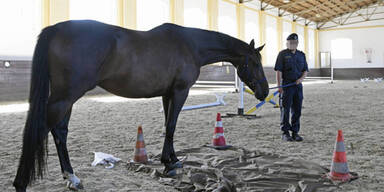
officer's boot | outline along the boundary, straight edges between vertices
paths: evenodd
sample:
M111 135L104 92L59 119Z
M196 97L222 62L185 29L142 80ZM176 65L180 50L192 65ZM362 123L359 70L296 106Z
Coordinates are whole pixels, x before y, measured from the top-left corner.
M282 136L282 140L285 141L293 141L292 137L291 137L289 132L287 131L285 132L283 132Z
M292 134L292 139L295 141L299 141L297 142L303 141L303 139L298 133L294 132Z

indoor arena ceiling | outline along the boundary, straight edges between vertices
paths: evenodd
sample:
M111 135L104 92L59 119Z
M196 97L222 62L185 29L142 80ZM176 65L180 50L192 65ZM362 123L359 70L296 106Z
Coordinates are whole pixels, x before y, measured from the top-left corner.
M383 0L260 0L262 3L261 8L264 10L276 9L279 11L279 15L293 15L293 21L300 17L311 22L321 23L330 21L335 18L345 15L351 14L361 9L366 8L373 5L384 6ZM252 0L240 0L240 2L248 2Z

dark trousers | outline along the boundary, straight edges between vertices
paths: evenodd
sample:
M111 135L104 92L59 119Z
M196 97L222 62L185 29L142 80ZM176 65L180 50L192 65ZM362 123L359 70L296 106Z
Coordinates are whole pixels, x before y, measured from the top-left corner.
M281 120L280 127L283 132L286 132L291 131L295 133L298 133L300 129L300 120L301 112L303 97L303 90L302 83L298 85L291 86L289 87L283 88L283 93L280 97L280 102ZM289 122L290 114L291 112L291 123Z

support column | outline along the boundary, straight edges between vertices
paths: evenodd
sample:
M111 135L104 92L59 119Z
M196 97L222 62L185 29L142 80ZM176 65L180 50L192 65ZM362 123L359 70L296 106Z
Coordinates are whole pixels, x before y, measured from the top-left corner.
M182 25L184 24L184 0L170 0L170 22L171 22L175 24Z
M124 6L124 0L116 0L117 2L117 23L120 27L124 27L124 11L125 13Z
M283 43L282 39L283 33L282 19L281 17L277 17L277 30L278 46L278 51L281 51L283 48Z
M67 0L50 0L49 7L50 7L49 14L49 24L52 25L64 21L69 20L69 1Z
M259 26L260 42L260 46L266 43L265 40L266 39L265 36L265 15L264 11L260 10L259 13ZM265 61L266 61L266 48L264 48L261 52L262 59Z
M306 25L304 28L304 53L308 56L309 52L309 48L308 50L309 46L308 33L308 28Z
M42 12L41 16L42 22L42 28L49 26L50 22L50 0L42 0L41 3L42 9L41 14Z
M218 0L207 0L207 13L208 25L207 27L209 30L218 31Z
M296 33L296 22L294 21L292 21L292 33Z
M118 24L122 27L132 29L134 30L137 29L137 6L136 4L137 0L118 0Z
M314 43L315 43L315 68L320 68L319 57L319 31L317 28L314 32L315 39Z
M244 41L245 41L245 12L244 8L242 4L238 4L236 5L237 17L237 26L238 38Z

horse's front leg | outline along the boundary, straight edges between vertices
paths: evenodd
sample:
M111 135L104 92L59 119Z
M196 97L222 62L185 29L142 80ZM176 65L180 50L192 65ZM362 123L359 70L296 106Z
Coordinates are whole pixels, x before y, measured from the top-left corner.
M177 90L178 89L174 90L173 91L171 98L170 96L169 103L168 114L166 120L166 131L163 149L162 154L161 161L165 166L165 174L172 176L176 174L176 168L180 168L183 166L182 165L178 160L175 154L173 144L173 138L176 126L178 116L183 106L188 95L189 89Z

